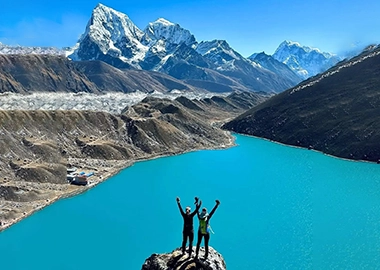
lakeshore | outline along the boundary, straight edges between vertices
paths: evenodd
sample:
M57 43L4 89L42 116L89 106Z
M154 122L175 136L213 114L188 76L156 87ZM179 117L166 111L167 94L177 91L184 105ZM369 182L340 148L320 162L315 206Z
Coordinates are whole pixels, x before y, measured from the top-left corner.
M46 198L42 200L19 202L0 200L0 213L5 212L14 212L15 217L8 219L3 219L1 220L0 232L38 211L55 202L61 199L77 195L82 193L94 187L104 181L105 181L116 174L121 170L126 168L134 164L130 161L124 161L116 160L111 162L101 161L104 167L90 178L87 185L83 186L72 185L68 183L66 185L58 184L46 183L44 188L47 192ZM77 160L76 163L81 170L85 171L89 171L94 168L86 163ZM34 183L24 182L18 186L26 189L35 187ZM2 183L2 186L6 186L7 183ZM38 186L41 190L41 185Z
M122 170L131 166L137 162L150 160L163 157L182 154L200 150L226 149L235 145L233 136L227 131L223 131L229 138L226 144L223 144L218 147L198 148L177 153L173 153L147 156L134 160L101 160L70 158L69 162L82 170L86 172L97 170L89 179L87 185L83 186L73 185L68 183L63 185L59 184L46 183L44 189L47 193L46 197L41 200L23 202L19 202L0 200L0 215L5 212L13 212L14 217L7 219L0 219L0 232L8 228L40 210L62 199L78 195L92 188L114 176ZM27 189L35 187L35 183L25 182L17 186ZM2 183L1 186L6 186L7 183ZM41 184L39 184L39 189L41 189ZM12 181L7 182L11 183Z

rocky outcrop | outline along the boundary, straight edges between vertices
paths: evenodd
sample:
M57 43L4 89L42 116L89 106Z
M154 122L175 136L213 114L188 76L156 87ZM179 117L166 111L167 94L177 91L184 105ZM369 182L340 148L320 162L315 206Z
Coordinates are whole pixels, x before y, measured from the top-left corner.
M209 247L209 254L207 259L203 259L204 253L204 247L200 248L199 258L195 258L194 255L190 258L187 253L183 255L181 250L182 249L178 248L173 251L169 253L161 254L153 254L148 258L146 260L142 267L142 270L226 270L226 264L221 254L211 247ZM192 248L195 250L195 247Z

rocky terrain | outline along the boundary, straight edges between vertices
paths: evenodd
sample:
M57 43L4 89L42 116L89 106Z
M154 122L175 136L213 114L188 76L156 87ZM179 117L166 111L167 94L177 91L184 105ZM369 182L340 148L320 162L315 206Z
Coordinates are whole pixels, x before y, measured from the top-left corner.
M173 100L148 97L139 103L125 108L121 114L112 114L105 112L65 110L54 110L50 111L36 110L23 111L15 110L0 111L0 212L1 230L26 216L60 198L82 192L107 178L136 161L166 155L172 155L199 149L224 148L233 145L233 138L229 133L220 129L221 124L264 100L263 96L253 93L234 93L226 97L215 97L199 100L191 100L183 96ZM87 186L72 186L66 180L66 169L75 165L80 171L96 173L89 178L90 182Z
M193 257L188 258L188 254L182 255L180 247L169 253L161 254L153 254L148 258L146 260L142 267L142 270L194 270L226 270L226 264L221 254L211 247L209 247L209 254L206 260L203 258L204 254L204 247L200 247L200 257L197 259ZM192 248L195 250L195 247Z
M357 160L380 162L380 123L379 119L380 111L380 46L368 47L362 54L349 60L341 62L336 66L317 76L308 79L297 86L273 97L246 112L224 126L224 128L235 132L247 134L265 138L287 144L316 150L339 157Z

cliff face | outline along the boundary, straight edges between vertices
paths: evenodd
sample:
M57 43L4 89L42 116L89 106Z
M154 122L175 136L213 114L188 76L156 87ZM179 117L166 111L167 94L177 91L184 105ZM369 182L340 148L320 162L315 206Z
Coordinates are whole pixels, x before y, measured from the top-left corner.
M169 253L161 254L153 254L148 258L146 260L142 267L142 270L226 270L226 265L224 260L221 254L211 247L209 247L209 254L207 260L203 259L204 253L204 247L200 247L199 259L192 257L188 258L188 254L182 255L180 247ZM195 250L195 247L192 248Z

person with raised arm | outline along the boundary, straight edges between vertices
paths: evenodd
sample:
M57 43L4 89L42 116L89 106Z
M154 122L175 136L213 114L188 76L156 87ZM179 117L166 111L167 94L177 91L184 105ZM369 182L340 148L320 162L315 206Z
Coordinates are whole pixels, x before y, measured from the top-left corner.
M195 258L198 258L199 250L202 239L204 236L205 250L205 257L203 258L207 259L209 250L208 247L210 236L211 226L210 228L209 222L216 210L220 203L220 201L216 199L216 204L210 213L208 213L206 208L203 208L201 213L197 212L197 214L199 221L198 238L196 248L196 253Z
M198 212L202 203L198 198L199 197L195 197L195 203L193 203L197 206L193 212L191 212L191 207L187 205L185 212L183 210L180 203L180 199L178 196L176 199L179 209L184 221L183 234L182 248L182 252L183 256L185 254L187 238L189 239L189 257L191 257L193 240L194 239L193 220L193 218Z

